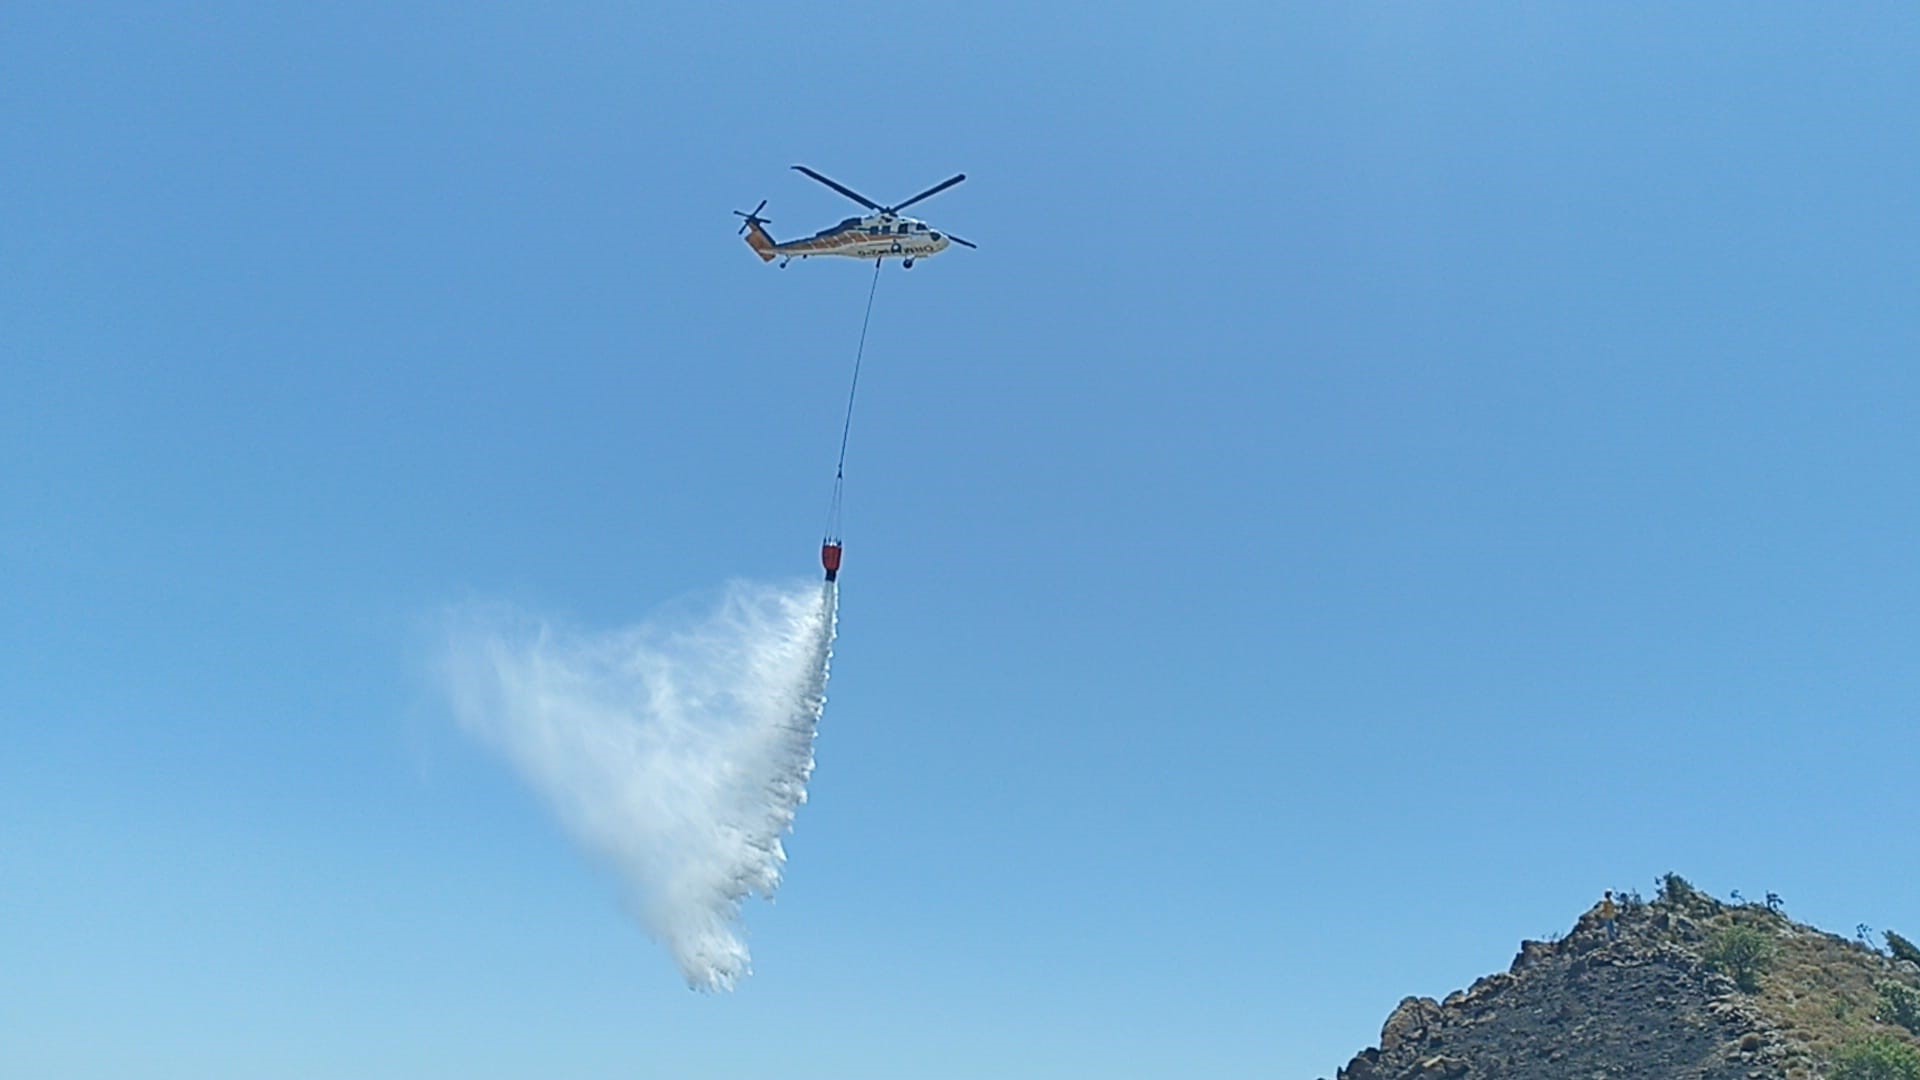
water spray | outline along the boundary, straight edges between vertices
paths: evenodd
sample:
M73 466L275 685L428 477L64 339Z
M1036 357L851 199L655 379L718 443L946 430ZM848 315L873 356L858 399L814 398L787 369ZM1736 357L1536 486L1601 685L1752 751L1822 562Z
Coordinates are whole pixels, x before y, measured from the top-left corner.
M823 710L837 615L837 585L811 586L732 585L709 611L606 632L578 631L514 613L465 611L453 615L442 673L460 725L504 756L556 814L576 843L619 876L630 908L648 932L668 949L691 988L729 991L751 968L739 922L748 895L772 896L782 880L788 835L814 766L813 746Z

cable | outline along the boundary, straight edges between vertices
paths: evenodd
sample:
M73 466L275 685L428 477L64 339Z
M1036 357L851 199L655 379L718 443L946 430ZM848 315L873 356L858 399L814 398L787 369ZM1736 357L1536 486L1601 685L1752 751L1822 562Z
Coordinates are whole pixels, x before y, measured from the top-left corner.
M836 468L836 475L830 505L825 537L830 540L838 539L844 480L844 468L859 378L877 285L883 263L881 259L876 259L874 274L870 286L851 379L842 436Z

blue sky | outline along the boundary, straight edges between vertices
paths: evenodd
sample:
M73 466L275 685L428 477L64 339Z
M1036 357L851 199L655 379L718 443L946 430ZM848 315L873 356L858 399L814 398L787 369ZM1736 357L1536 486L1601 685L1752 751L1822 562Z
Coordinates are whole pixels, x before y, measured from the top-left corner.
M0 17L0 651L0 1046L19 1075L1035 1077L1331 1076L1405 993L1442 994L1508 962L1520 938L1559 931L1600 892L1677 869L1713 891L1778 892L1801 919L1915 930L1920 482L1920 215L1920 15L1910 5L1050 6L414 6L12 5ZM786 168L799 161L890 202L964 169L971 179L916 211L979 244L882 277L850 458L842 632L815 779L779 902L748 909L757 973L734 996L694 996L511 772L458 734L426 673L434 613L478 596L612 628L728 581L811 576L867 271L855 263L759 264L728 214L763 199L780 238L838 221L850 205Z

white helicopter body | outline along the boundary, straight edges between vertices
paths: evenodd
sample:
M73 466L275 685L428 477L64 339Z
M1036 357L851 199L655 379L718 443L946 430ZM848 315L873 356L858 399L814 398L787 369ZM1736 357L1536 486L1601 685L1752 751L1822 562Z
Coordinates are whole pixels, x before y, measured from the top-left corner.
M757 216L766 205L765 200L752 213L734 211L746 220L741 229L750 247L766 262L780 257L782 268L793 259L829 256L879 260L901 258L904 268L911 268L915 260L938 254L955 242L970 248L978 245L938 230L921 220L900 215L897 211L965 180L962 173L895 206L884 207L806 167L797 165L792 168L800 171L870 209L869 214L844 220L809 237L783 242L775 240L762 226L769 220Z

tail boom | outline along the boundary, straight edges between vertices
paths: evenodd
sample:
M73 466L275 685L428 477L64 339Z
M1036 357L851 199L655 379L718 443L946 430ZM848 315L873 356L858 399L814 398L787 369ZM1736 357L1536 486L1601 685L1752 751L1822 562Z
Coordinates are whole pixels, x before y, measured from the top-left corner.
M758 221L750 219L748 223L746 242L764 262L772 261L777 255L777 243L762 227Z

